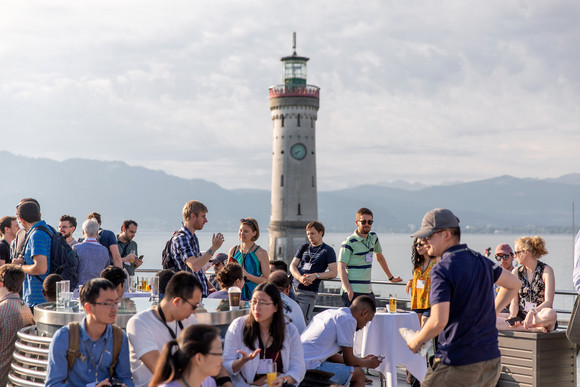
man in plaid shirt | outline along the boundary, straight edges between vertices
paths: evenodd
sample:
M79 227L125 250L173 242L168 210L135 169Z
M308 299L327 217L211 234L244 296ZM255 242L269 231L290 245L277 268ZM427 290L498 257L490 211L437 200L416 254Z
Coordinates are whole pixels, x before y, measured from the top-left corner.
M205 275L203 268L209 261L213 255L222 245L224 241L224 237L221 233L213 234L211 248L201 254L198 239L194 232L201 230L208 221L206 217L208 210L204 204L198 201L190 201L185 204L182 212L184 221L181 229L174 234L172 238L171 249L171 255L176 267L180 270L190 272L197 276L203 286L202 297L208 297L211 286Z

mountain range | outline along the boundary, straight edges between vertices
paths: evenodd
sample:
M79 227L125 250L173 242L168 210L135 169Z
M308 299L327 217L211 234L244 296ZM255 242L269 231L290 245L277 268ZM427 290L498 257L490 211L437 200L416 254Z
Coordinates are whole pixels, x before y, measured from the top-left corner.
M55 226L61 214L71 214L81 221L89 212L96 211L102 214L104 227L117 231L125 218L138 221L141 231L167 231L179 228L183 204L192 198L204 202L209 208L207 231L236 231L240 217L255 217L263 228L268 227L270 211L270 194L269 190L239 189L227 190L214 183L201 179L184 179L159 171L129 165L123 162L76 159L61 161L20 156L0 150L3 183L0 187L0 216L13 214L17 203L24 197L34 197L41 203L43 218ZM556 178L539 179L504 176L470 182L443 183L434 187L400 181L375 185L365 185L339 190L318 192L319 218L329 231L345 232L353 230L356 209L362 207L373 209L376 231L409 232L417 229L425 212L436 207L450 208L459 218L464 232L570 232L572 228L572 201L580 202L580 174L569 174Z

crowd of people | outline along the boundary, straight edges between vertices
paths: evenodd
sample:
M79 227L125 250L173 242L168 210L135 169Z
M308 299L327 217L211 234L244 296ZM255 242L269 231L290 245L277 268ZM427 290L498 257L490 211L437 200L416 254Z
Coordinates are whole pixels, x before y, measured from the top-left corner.
M269 366L275 365L276 379L267 381L273 386L300 385L309 369L325 373L334 385L364 386L367 381L362 369L378 367L382 359L374 355L359 357L354 354L354 333L372 320L378 308L371 284L372 267L375 259L391 283L403 281L390 271L377 235L372 229L374 213L365 207L356 212L354 233L345 239L338 254L323 241L325 227L316 220L306 226L307 243L301 246L289 266L284 261L270 261L267 252L256 243L261 232L254 218L241 218L238 235L240 242L226 253L217 253L225 241L222 233L213 234L210 247L203 252L195 233L206 225L208 208L197 200L184 205L182 227L171 236L160 273L160 303L132 316L124 332L113 325L127 286L127 279L143 262L134 239L138 225L134 220L124 221L119 234L101 228L101 216L93 211L82 224L83 239L75 240L72 236L77 226L76 217L62 215L57 230L78 257L79 298L86 315L80 324L64 326L54 335L49 351L46 385L139 386L245 386L266 384ZM513 249L506 243L496 246L494 261L460 243L459 219L448 209L434 209L424 216L421 229L412 235L412 275L405 288L411 299L410 309L418 314L421 330L407 344L416 353L427 341L437 337L434 361L423 381L423 386L458 385L495 385L500 374L500 358L497 336L498 329L551 331L557 328L557 317L553 307L555 283L553 268L539 259L548 253L542 237L519 237ZM64 277L50 272L53 237L42 229L50 228L42 218L38 201L27 197L18 204L16 216L0 219L0 317L2 324L0 331L0 386L5 384L18 329L33 324L34 306L54 300L56 283ZM227 299L231 288L238 288L251 311L230 324L222 346L217 328L199 324L194 314L203 298ZM341 296L344 307L313 314L321 280L338 277L341 281ZM205 272L212 265L214 270L210 277ZM512 266L515 258L520 266Z

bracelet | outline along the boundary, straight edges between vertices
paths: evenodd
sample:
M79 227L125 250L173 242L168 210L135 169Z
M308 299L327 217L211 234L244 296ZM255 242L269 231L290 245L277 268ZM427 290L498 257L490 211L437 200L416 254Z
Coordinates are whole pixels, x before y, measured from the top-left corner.
M390 276L392 277L388 278L389 281L392 281L394 278L394 276Z
M218 386L220 386L228 382L231 382L231 378L228 376L222 376L224 377L215 378L215 381Z

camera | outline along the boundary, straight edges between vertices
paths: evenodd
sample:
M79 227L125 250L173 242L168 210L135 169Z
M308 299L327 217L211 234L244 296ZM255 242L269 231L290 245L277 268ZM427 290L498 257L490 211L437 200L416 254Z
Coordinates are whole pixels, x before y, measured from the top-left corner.
M110 381L110 383L111 387L122 387L123 385L123 383L119 380L115 378L112 378Z

